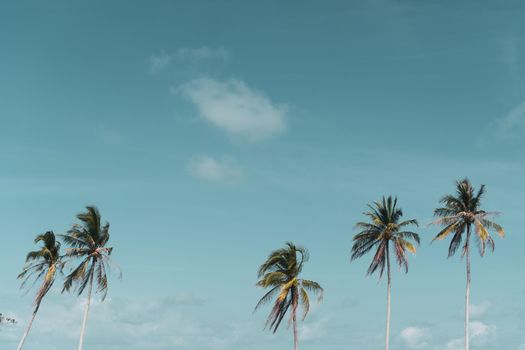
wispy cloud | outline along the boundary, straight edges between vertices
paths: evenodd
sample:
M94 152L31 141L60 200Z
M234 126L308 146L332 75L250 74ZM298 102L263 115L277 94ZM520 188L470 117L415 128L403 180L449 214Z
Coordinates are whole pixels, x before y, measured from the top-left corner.
M216 183L225 183L230 184L237 183L243 179L244 175L242 169L233 158L229 157L216 158L208 156L199 156L190 160L188 167L188 170L191 175L203 180Z
M501 58L502 62L506 65L511 79L516 79L517 76L519 76L519 62L520 58L519 51L519 44L518 40L515 35L507 35L503 40L501 44Z
M474 321L469 324L470 332L470 340L473 347L483 347L495 340L497 330L496 326L486 324L480 321ZM447 342L445 348L447 350L462 350L464 347L464 338L456 338L458 339L453 339Z
M400 338L404 345L409 349L423 349L428 347L428 341L430 336L428 330L425 328L415 326L411 326L402 330L400 334Z
M506 116L502 118L497 121L497 136L501 138L513 137L517 136L525 130L525 100L522 103L511 110Z
M470 304L469 314L472 319L479 319L483 317L487 312L492 304L488 301L483 301L482 303L478 304Z
M102 303L94 298L93 306L90 310L87 343L92 350L122 349L132 350L153 349L157 350L180 349L206 349L215 350L230 349L240 336L237 329L234 325L216 324L206 321L199 321L180 310L179 303L175 303L172 298L141 300L116 298L107 300ZM46 307L41 309L36 322L38 326L34 327L28 339L28 347L49 350L72 348L78 340L80 325L85 299L62 301L57 299L46 303ZM28 320L24 318L11 333L0 331L0 344L14 346Z
M287 106L273 103L262 93L248 86L243 81L235 79L220 81L209 78L200 78L188 82L171 91L175 94L180 95L193 103L198 110L201 117L215 126L225 131L232 136L252 141L259 141L284 132L286 128L285 118L287 111Z
M303 341L308 341L318 339L323 337L326 333L328 325L328 319L324 318L315 321L305 323L301 325L299 338Z
M206 304L209 300L205 298L200 297L190 293L185 293L183 294L178 294L172 297L169 297L165 299L166 303L171 304L177 305L194 306L200 306Z
M173 64L184 62L193 62L191 63L215 60L226 62L230 60L230 52L223 47L212 48L207 46L202 46L197 48L190 48L188 47L180 48L173 52L160 51L162 52L150 56L149 63L151 72L156 73L166 69Z
M101 125L96 128L96 135L103 143L112 145L121 144L124 139L121 133L118 132L114 129L108 127L104 125Z

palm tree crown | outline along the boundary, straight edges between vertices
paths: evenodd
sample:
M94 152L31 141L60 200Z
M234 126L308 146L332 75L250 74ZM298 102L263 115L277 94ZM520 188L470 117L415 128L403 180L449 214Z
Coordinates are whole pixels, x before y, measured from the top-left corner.
M318 296L318 302L322 301L323 289L319 284L313 281L299 278L303 265L309 258L308 252L305 248L296 246L293 243L287 242L285 247L274 251L269 255L267 259L260 267L258 273L259 280L256 285L265 288L272 288L259 301L256 306L254 311L277 296L274 305L264 328L269 327L275 333L290 307L291 307L291 314L290 323L295 323L295 317L298 306L301 305L303 309L302 321L304 320L308 313L310 305L310 300L308 292L312 292Z
M483 256L487 246L493 251L495 247L495 242L488 231L496 231L502 238L504 235L504 231L502 227L496 223L488 219L491 216L500 214L496 212L486 212L480 209L481 199L485 191L485 186L482 184L476 194L475 191L469 180L465 178L456 182L456 195L446 195L439 201L445 206L435 209L434 215L440 218L432 223L445 226L436 236L433 240L441 240L453 233L448 252L449 257L455 254L463 239L463 235L466 231L470 236L470 227L474 225L480 255ZM463 247L463 256L468 248L469 236Z
M107 272L110 265L110 258L113 248L105 247L110 237L109 230L109 222L102 225L100 215L98 209L93 206L88 206L86 212L78 214L77 217L81 222L81 224L74 224L67 234L62 236L64 242L70 246L66 251L66 257L82 259L80 264L66 277L62 291L68 291L76 284L78 295L81 295L90 281L96 277L97 292L102 293L102 300L104 300L107 294L108 286Z
M44 297L50 289L54 282L58 271L61 271L62 267L62 263L60 253L60 244L51 230L47 232L39 235L35 238L34 243L42 242L43 246L38 250L29 252L26 257L26 264L24 267L22 272L18 275L18 279L22 279L21 288L24 288L29 280L34 277L33 284L42 278L43 282L34 298L35 314L38 309Z
M435 209L434 214L440 218L431 224L443 225L444 227L436 236L433 240L441 240L453 233L448 252L449 257L455 254L462 242L465 233L466 237L463 247L462 257L466 255L466 280L465 303L465 335L464 340L465 350L469 350L470 338L469 332L470 324L470 290L471 276L470 247L471 227L474 226L480 255L483 256L487 246L493 251L495 247L494 241L490 235L489 231L493 230L503 237L505 232L502 227L487 218L498 213L486 212L480 209L481 199L486 188L482 184L476 193L469 180L465 178L456 182L456 195L446 195L439 200L445 206Z
M371 222L358 222L355 227L362 230L354 236L354 243L352 248L351 261L361 257L374 248L377 248L374 257L367 271L368 276L379 270L380 279L383 274L389 253L389 245L392 243L397 261L400 267L404 268L405 272L408 272L408 265L407 250L412 253L416 253L416 247L409 241L413 239L419 246L420 240L418 234L404 229L411 225L418 225L417 220L413 219L400 222L403 213L401 209L397 207L397 199L390 196L387 198L383 197L381 202L374 202L374 205L368 205L370 211L362 213L369 217Z

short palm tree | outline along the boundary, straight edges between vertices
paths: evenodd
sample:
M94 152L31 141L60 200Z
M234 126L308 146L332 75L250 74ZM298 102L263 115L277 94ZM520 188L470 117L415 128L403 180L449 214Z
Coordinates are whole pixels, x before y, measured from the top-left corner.
M43 299L50 289L55 281L57 273L61 271L62 267L60 252L60 244L51 230L43 234L37 235L34 241L35 244L40 242L44 243L39 250L29 252L26 257L26 263L22 272L18 275L18 279L22 279L22 283L21 288L24 288L29 280L34 279L32 285L41 280L42 282L33 302L34 308L32 317L18 345L17 350L22 349L26 339Z
M0 326L1 326L5 324L13 324L17 323L15 319L10 317L4 317L2 313L0 313Z
M465 350L469 350L469 314L470 284L471 280L470 273L470 261L471 235L472 227L474 228L480 255L483 256L487 246L494 252L495 242L488 231L496 231L502 238L504 235L504 231L502 227L489 219L490 217L499 214L496 212L486 212L480 209L481 199L485 191L485 186L481 185L477 193L467 178L456 182L456 195L446 195L439 201L445 206L440 208L435 209L434 213L439 219L432 223L445 226L436 236L433 240L442 240L453 233L448 252L448 257L454 255L465 237L465 242L462 248L462 256L466 256L467 282L466 281L465 312Z
M363 256L373 249L375 249L375 253L372 261L367 271L368 276L378 271L380 279L382 276L386 265L388 281L387 294L387 309L386 338L385 345L387 350L389 349L390 320L391 286L390 255L390 248L392 248L399 266L404 269L406 274L408 271L408 262L407 251L413 253L417 252L415 246L410 241L412 240L419 245L420 241L418 234L411 231L406 230L406 227L412 225L419 225L415 219L400 221L403 214L401 209L397 207L397 199L390 196L387 198L383 197L381 202L374 202L373 205L368 205L370 211L362 213L370 218L370 223L366 222L358 222L355 227L362 230L353 237L354 243L352 248L351 261Z
M93 206L88 206L86 212L78 214L77 217L82 223L73 225L66 235L62 235L64 242L70 246L66 251L65 255L70 258L77 258L81 259L81 263L66 276L62 292L67 291L74 287L80 296L88 286L88 295L84 312L79 345L78 349L82 350L93 287L94 279L96 279L97 291L102 294L102 301L106 297L108 289L107 271L111 264L110 258L113 248L105 247L110 237L109 232L109 222L102 225L100 215L98 209Z
M257 310L260 306L269 302L275 297L274 305L268 318L265 327L269 327L275 333L280 325L288 310L290 310L290 318L288 326L293 325L294 343L294 350L298 350L298 339L297 320L296 313L300 304L303 310L302 318L303 322L308 313L310 306L308 291L318 295L318 302L322 301L323 293L323 289L319 284L313 281L299 278L303 265L309 258L308 252L305 248L296 246L293 243L287 242L285 247L274 251L269 255L267 259L260 267L258 273L259 280L257 286L271 289L259 301L256 306L254 311Z

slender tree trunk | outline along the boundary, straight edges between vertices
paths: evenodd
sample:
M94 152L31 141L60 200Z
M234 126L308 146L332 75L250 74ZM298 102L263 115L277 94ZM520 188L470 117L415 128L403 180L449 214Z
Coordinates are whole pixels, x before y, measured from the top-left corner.
M467 280L466 286L465 307L465 350L469 350L469 320L470 298L470 284L471 280L470 273L470 223L467 226L466 251L465 249L466 258Z
M297 326L296 313L294 309L293 319L293 323L294 341L294 350L298 350L298 333Z
M24 333L18 345L17 350L21 350L22 349L29 332L32 326L34 320L36 316L38 310L38 306L37 306L34 311L33 313L30 321L27 328Z
M87 322L87 318L89 310L93 285L94 272L94 268L91 273L89 285L89 288L87 301L85 307L82 325L78 350L82 350L83 346L83 342L86 329Z
M387 292L387 311L386 330L386 334L385 349L388 350L389 348L390 323L390 319L391 313L390 309L391 307L391 274L390 269L389 250L389 246L387 242L386 252L387 266L387 277L388 281Z

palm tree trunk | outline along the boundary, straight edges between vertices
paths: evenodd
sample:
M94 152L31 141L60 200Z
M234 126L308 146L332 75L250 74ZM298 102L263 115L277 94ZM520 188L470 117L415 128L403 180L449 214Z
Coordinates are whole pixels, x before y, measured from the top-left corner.
M466 286L465 307L465 350L469 350L469 320L470 298L470 281L471 283L470 271L470 225L467 225L467 235L465 249L466 258L467 280Z
M36 316L38 310L38 306L37 306L34 311L32 315L32 317L29 323L27 328L24 333L17 348L17 350L21 350L22 349L25 342L27 336L32 326L34 320Z
M85 308L84 313L82 325L78 350L82 350L84 337L87 323L87 318L89 310L93 285L94 272L94 268L91 272L90 280L89 285L88 297L87 299Z
M297 324L295 312L294 313L293 318L293 322L294 340L294 350L298 350L298 335Z
M387 350L389 349L389 345L390 323L390 319L391 313L390 309L391 299L391 274L390 269L389 250L389 246L387 242L386 252L387 268L387 277L388 281L387 294L387 311L386 330L386 334L385 349Z

